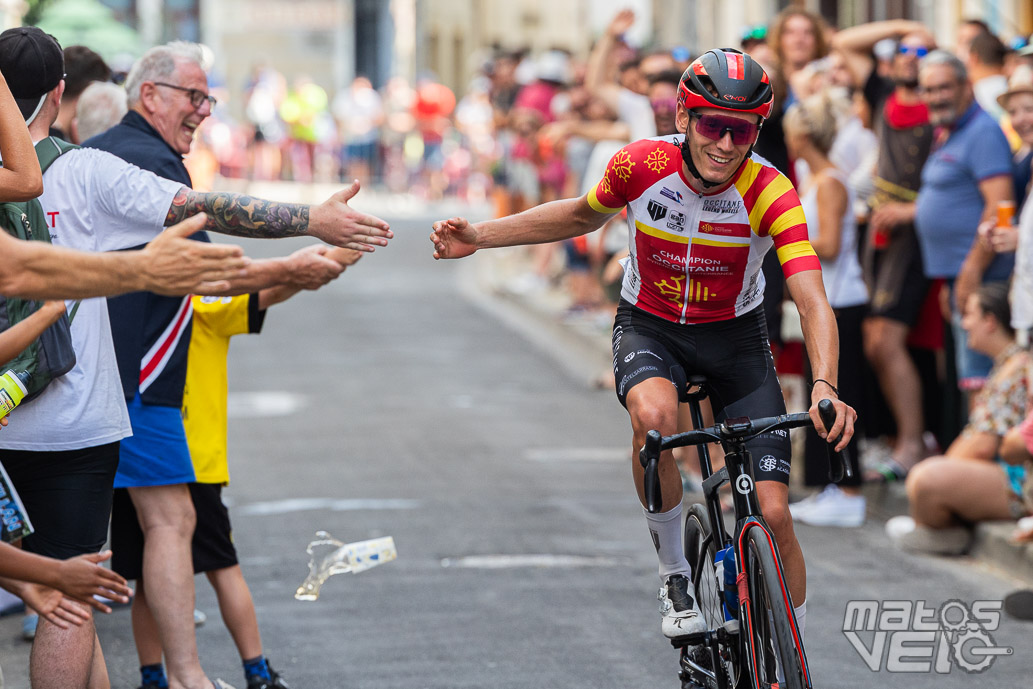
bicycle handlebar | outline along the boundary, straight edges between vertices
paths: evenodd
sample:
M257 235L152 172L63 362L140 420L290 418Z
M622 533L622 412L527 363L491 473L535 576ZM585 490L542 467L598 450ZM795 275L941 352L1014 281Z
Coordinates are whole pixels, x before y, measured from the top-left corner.
M838 484L845 477L854 478L854 472L849 462L845 461L841 453L834 450L835 445L839 444L842 434L831 443L826 444L829 462L829 471L828 475L830 482ZM835 410L831 401L823 398L818 405L818 412L827 431L835 424L836 415Z
M663 438L660 449L665 450L710 442L744 443L767 431L802 427L812 423L807 412L754 419L744 418L729 419L722 423L701 429L689 431Z
M741 445L764 432L802 427L813 424L808 413L796 413L750 420L745 417L730 419L712 426L664 437L656 430L649 431L644 445L639 454L640 462L645 471L644 482L644 492L648 510L652 513L660 513L662 500L658 469L658 463L661 452L675 448L712 442ZM840 441L838 437L835 442L826 445L830 461L829 478L837 484L844 476L853 476L853 471L843 459L841 454L833 450L834 445ZM835 421L835 410L831 400L825 399L819 402L818 409L826 429L830 429Z

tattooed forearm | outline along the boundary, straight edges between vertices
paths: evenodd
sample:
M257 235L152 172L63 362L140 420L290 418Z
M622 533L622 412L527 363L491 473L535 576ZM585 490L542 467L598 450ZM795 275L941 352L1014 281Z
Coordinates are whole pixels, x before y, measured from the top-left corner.
M175 197L167 215L165 225L169 226L203 211L209 217L204 229L234 236L258 238L275 238L308 235L309 219L309 205L274 202L256 198L243 194L224 192L201 193L183 187Z

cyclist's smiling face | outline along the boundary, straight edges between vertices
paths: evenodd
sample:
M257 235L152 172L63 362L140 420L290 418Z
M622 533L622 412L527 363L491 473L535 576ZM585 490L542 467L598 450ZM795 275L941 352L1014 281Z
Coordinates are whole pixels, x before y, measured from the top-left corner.
M678 130L686 133L686 138L693 161L705 181L716 184L727 182L738 169L757 138L759 116L716 108L704 107L694 109L697 116L692 115L683 107L679 105L677 119ZM709 116L741 121L740 127L752 130L745 140L736 136L730 127L716 132L702 119ZM720 136L716 140L710 137L715 135ZM732 137L737 138L741 143L736 143ZM686 175L691 177L690 173L686 170Z

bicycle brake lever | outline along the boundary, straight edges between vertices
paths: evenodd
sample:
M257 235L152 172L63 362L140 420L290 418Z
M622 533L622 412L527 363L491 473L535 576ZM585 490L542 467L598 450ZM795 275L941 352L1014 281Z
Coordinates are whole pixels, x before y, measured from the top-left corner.
M661 450L662 436L658 431L652 430L647 433L646 441L640 453L640 462L644 469L644 477L643 484L648 512L655 514L661 512L662 502L661 489L658 471L658 464Z
M841 453L834 450L835 445L841 440L842 434L831 443L826 443L829 463L829 481L838 484L846 476L853 477L854 473L852 469ZM818 404L818 411L826 431L830 430L836 421L836 413L833 403L828 399L823 399Z

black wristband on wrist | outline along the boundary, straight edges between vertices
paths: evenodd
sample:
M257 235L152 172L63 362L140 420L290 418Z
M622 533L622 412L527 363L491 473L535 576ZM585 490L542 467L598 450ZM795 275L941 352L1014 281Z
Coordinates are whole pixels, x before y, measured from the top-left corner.
M834 392L837 397L839 397L839 392L838 388L831 384L829 381L820 378L814 380L811 385L812 391L814 387L818 382L824 383Z

